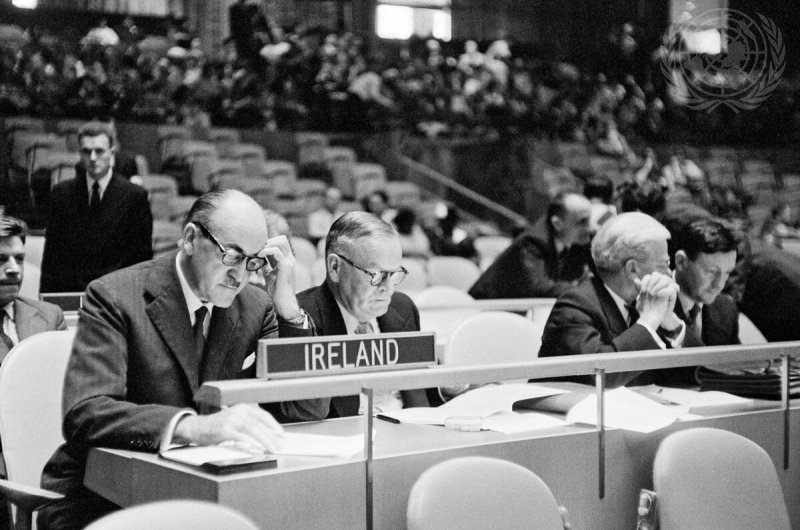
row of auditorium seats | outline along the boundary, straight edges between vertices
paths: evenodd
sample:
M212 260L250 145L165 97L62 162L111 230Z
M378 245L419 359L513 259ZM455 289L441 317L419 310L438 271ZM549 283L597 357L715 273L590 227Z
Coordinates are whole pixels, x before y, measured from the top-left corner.
M656 450L653 467L653 492L647 492L647 501L636 506L642 519L654 512L660 529L790 529L790 524L780 482L772 461L766 451L743 436L719 429L693 428L668 435ZM60 399L66 365L75 331L55 331L34 335L13 348L0 367L0 430L8 479L0 481L0 490L17 509L17 528L30 528L31 514L37 509L59 499L59 495L38 488L39 478L46 459L63 440L60 428ZM445 461L429 468L418 478L410 492L407 507L407 526L410 530L464 528L537 528L557 530L569 528L565 509L559 507L550 489L533 471L514 463L486 457L462 457ZM89 528L96 530L137 527L160 528L238 528L250 530L258 527L228 508L193 502L178 504L172 502L123 510L98 521Z

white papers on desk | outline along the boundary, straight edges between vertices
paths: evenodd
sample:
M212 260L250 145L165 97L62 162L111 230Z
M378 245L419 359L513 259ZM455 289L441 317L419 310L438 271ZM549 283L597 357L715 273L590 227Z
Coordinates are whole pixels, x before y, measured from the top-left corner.
M471 390L438 407L415 407L381 413L405 423L439 425L445 425L447 418L460 417L484 418L483 429L497 430L501 432L517 432L565 424L562 420L543 414L511 414L514 404L520 401L556 395L567 391L538 384L520 383L488 385ZM505 413L498 417L493 417L498 413Z
M611 428L617 428L645 433L652 432L665 427L680 419L696 419L700 417L680 410L675 410L655 402L625 387L621 387L605 392L605 426ZM571 423L597 424L597 395L592 394L580 401L567 412L566 420Z
M349 458L364 450L364 434L346 436L317 435L311 434L285 432L282 447L272 454L287 456L312 456L342 458Z
M682 407L684 411L703 409L713 410L743 407L754 403L753 399L745 398L721 391L702 391L688 389L665 387L654 385L632 387L631 389L657 402L669 406Z

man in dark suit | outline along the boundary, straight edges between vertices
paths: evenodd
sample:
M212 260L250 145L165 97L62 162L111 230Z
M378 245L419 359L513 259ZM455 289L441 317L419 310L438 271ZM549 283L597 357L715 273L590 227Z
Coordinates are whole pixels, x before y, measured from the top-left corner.
M48 462L43 473L42 486L66 495L66 499L40 512L39 529L79 528L116 507L82 486L86 453L93 446L154 451L170 426L174 426L174 439L180 443L211 444L234 441L259 451L274 450L280 443L282 429L270 414L254 405L240 404L209 415L196 415L193 397L203 381L255 377L255 349L259 339L279 336L307 336L313 334L313 325L299 306L294 292L294 259L286 236L269 238L261 208L249 197L235 190L220 190L200 196L188 213L179 252L117 271L92 282L87 290L65 379L63 432L66 441ZM268 255L276 261L275 273L270 273L270 294L247 284L249 273L266 267Z
M67 329L62 310L53 304L19 296L24 274L25 241L27 233L27 226L23 221L9 216L0 215L0 363L11 348L19 342L32 335L45 331Z
M613 217L602 225L592 242L591 251L597 274L559 297L550 314L543 333L540 357L567 355L645 350L679 346L683 344L685 325L674 312L679 288L671 276L667 243L670 234L667 229L652 217L639 212L629 212ZM608 387L615 387L627 384L639 376L641 372L623 372L606 375ZM571 379L583 383L592 383L591 375Z
M469 294L477 299L547 297L555 297L578 283L587 274L589 262L589 251L591 203L585 196L575 193L562 193L555 197L549 205L546 215L536 223L532 230L524 232L494 261L469 290Z
M407 273L402 264L402 253L398 235L392 226L369 212L347 212L333 223L326 240L326 281L321 285L304 291L298 295L299 304L313 319L318 335L339 335L388 332L420 331L419 312L411 299L403 293L395 291L395 286L403 280ZM358 395L281 403L277 414L284 420L312 420L357 415L362 408ZM429 401L424 390L411 390L375 395L375 406L377 411L418 406L429 406Z
M0 364L14 345L32 335L46 331L67 329L62 310L56 305L19 296L24 274L25 241L28 228L23 221L9 216L0 215ZM8 521L7 503L0 497L0 528L5 528ZM0 458L0 477L6 477L4 463Z
M726 345L740 344L738 333L738 310L732 297L721 292L736 264L737 252L737 241L733 233L722 223L709 217L690 222L672 234L672 246L675 250L672 260L675 269L674 276L680 289L674 310L676 315L686 322L686 332L683 347ZM668 386L692 386L697 384L694 366L656 371L655 378L657 383Z
M109 123L89 122L81 127L78 133L85 178L78 177L58 184L52 190L42 266L40 290L44 292L82 292L90 281L108 273L152 258L152 219L146 190L117 175L114 170L115 156L114 129Z

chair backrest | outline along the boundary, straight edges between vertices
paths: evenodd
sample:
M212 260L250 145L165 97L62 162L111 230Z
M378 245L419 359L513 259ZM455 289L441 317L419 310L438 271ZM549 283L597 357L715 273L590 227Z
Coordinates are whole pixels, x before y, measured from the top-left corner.
M763 344L768 342L763 334L747 316L740 312L738 320L739 332L739 338L742 344Z
M780 482L773 463L767 452L754 442L740 435L724 430L708 428L695 428L672 433L663 440L657 451L653 467L653 482L657 497L657 511L660 530L681 530L689 528L701 528L705 530L749 530L754 529L787 530L791 527Z
M484 272L497 257L501 253L512 243L512 239L506 236L481 236L474 239L473 244L480 262L479 268Z
M318 258L317 249L315 245L303 237L293 236L291 239L291 245L294 252L295 258L298 262L310 267L314 261Z
M507 530L520 529L563 530L564 524L557 502L547 485L533 472L517 464L503 460L484 457L463 457L449 460L435 465L424 472L415 483L410 493L407 509L407 529L412 530L458 529L462 530L500 528Z
M3 453L9 479L22 484L38 487L42 470L46 462L58 446L63 443L61 406L64 377L74 335L74 330L42 332L20 342L8 353L0 367L0 437L2 441Z
M451 332L443 358L443 364L490 364L529 361L537 358L541 343L544 321L536 322L514 313L502 311L482 311L461 319Z
M153 502L127 508L107 515L87 526L85 530L128 530L138 528L146 528L150 530L258 530L258 526L242 514L231 508L220 504L202 501L184 499Z
M465 258L457 256L433 256L428 261L427 268L429 284L433 286L438 285L444 285L453 287L468 291L470 288L480 276L480 270L475 263Z
M397 286L396 290L406 293L413 294L420 292L429 286L428 275L426 267L426 261L420 258L403 258L403 266L407 269L409 274L401 284Z
M328 144L328 137L322 133L306 132L300 132L295 134L295 142L297 146L297 162L300 167L311 165L323 165L325 161L324 149Z
M423 307L452 305L456 306L474 304L476 300L465 291L451 286L431 286L418 293L414 296L414 300L417 306L421 308Z

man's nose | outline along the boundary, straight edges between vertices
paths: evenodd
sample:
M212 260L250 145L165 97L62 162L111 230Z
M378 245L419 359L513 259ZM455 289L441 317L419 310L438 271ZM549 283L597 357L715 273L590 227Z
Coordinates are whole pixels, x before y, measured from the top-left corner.
M3 272L7 275L16 275L20 274L21 270L22 261L17 259L12 256L6 262L3 267Z

